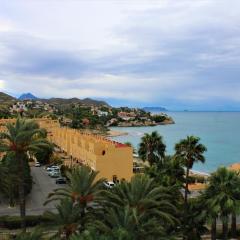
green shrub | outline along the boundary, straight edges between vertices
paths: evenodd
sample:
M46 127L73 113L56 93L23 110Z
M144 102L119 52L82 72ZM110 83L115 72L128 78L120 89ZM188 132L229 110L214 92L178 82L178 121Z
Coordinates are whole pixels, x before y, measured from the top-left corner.
M1 216L0 219L0 227L11 229L16 229L21 228L21 220L20 216ZM33 227L49 221L50 220L46 217L41 215L37 215L35 216L26 216L26 226L29 227Z

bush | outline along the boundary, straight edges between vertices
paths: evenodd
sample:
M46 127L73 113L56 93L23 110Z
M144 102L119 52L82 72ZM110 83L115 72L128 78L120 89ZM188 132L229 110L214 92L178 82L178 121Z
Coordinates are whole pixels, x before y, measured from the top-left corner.
M166 121L166 116L162 115L156 115L151 117L153 121L157 122L155 123L160 123L164 121L165 119Z
M21 220L20 216L1 216L0 219L0 227L5 228L12 229L16 229L21 228ZM49 221L49 219L47 217L40 215L32 216L26 216L26 227L33 227L35 226Z

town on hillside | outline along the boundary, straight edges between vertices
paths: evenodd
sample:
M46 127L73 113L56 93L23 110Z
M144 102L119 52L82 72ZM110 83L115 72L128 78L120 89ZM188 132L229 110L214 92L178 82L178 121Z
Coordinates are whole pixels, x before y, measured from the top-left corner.
M28 118L36 118L47 117L55 120L58 119L62 126L65 126L76 129L85 129L97 131L104 133L107 133L109 127L130 127L153 126L167 124L173 124L174 122L172 118L163 112L154 114L143 109L124 107L113 107L106 103L106 102L88 99L81 100L76 98L68 99L59 98L45 99L39 99L30 94L26 94L17 99L3 93L0 96L0 101L0 102L5 104L0 107L0 118L14 118L19 114ZM1 99L6 99L2 102Z

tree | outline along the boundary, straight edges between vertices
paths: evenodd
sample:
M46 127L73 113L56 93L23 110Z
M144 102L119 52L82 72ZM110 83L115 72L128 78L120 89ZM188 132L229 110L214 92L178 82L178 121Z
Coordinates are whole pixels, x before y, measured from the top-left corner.
M178 188L179 189L183 187L183 183L185 182L184 175L184 169L182 166L181 162L177 159L171 156L165 156L162 161L158 163L146 168L145 172L159 184L166 187L177 186Z
M56 206L57 213L52 213L54 212L47 211L44 215L50 222L50 226L58 227L59 229L57 236L60 237L63 233L66 237L68 240L70 236L77 232L78 228L79 228L80 216L81 213L78 205L74 204L72 200L68 198L64 198L59 202L61 203ZM48 225L49 227L49 222Z
M189 199L188 206L188 208L183 217L184 219L182 227L183 239L190 240L202 240L201 236L208 231L208 230L205 225L206 225L207 217L207 211L205 207L204 209L205 202L202 201L201 197L197 197L199 198L193 198Z
M0 180L1 178L0 185L0 192L4 193L4 195L7 191L8 193L8 186L9 188L8 181L6 179L8 175L8 170L2 163L1 161L0 164ZM10 206L12 206L11 203Z
M3 190L3 194L8 198L10 206L14 206L15 202L19 197L18 191L19 187L18 170L18 165L16 165L16 161L15 156L13 153L8 153L3 156L1 164L2 168L5 169L5 172L3 180L1 181L4 186ZM30 193L30 192L32 188L32 177L30 172L30 168L26 159L24 159L24 190L25 196Z
M189 136L185 139L180 140L180 142L175 145L175 152L176 150L175 156L178 160L179 159L186 168L186 176L185 193L184 197L185 205L187 205L188 191L189 177L189 173L193 166L195 162L200 162L204 163L205 161L204 153L207 149L204 145L199 143L200 139L200 138L193 136Z
M39 163L44 164L48 164L50 160L52 155L53 155L54 148L52 144L50 144L48 149L41 149L38 151L36 151L35 156L35 157Z
M98 172L94 172L93 170L86 166L77 167L72 169L71 172L67 172L67 177L70 182L69 186L65 188L58 188L53 192L49 194L48 199L45 203L45 205L52 201L61 200L65 198L71 199L71 201L79 207L80 211L79 220L80 218L79 230L80 232L84 230L84 227L87 222L86 220L88 216L91 216L93 212L97 212L97 209L93 209L94 204L101 200L101 196L103 189L103 185L104 179L96 179Z
M104 205L104 219L105 229L114 229L117 231L126 231L131 239L147 239L150 237L164 235L168 229L172 227L177 221L174 216L177 210L171 203L170 200L171 196L169 195L164 187L158 186L154 183L154 180L145 175L135 175L130 182L123 181L115 186L111 191L105 191L105 197L106 201L103 201ZM104 227L99 228L104 230ZM110 230L106 230L107 233ZM134 238L130 237L134 236Z
M209 184L204 194L204 197L210 213L210 217L212 220L213 225L212 226L214 231L212 231L212 240L216 240L216 218L219 217L222 219L223 233L223 239L228 239L228 226L229 216L238 212L240 204L240 179L237 173L229 170L224 167L220 167L216 172L212 174L209 180ZM235 225L231 230L235 230Z
M152 165L162 160L165 155L165 151L166 147L164 143L163 142L162 137L155 131L150 134L147 133L142 137L138 152L139 155L142 160L147 161L148 161L150 165Z
M103 234L105 235L98 233L100 232L96 230L98 229L92 228L85 230L84 232L80 234L76 234L70 237L70 240L126 240L124 239L118 238L114 238L108 235Z
M98 221L99 224L98 229L102 231L104 235L111 237L111 239L128 240L139 240L158 239L162 239L162 237L166 236L165 230L156 218L147 216L144 212L140 212L130 206L126 205L127 206L111 207L107 207L104 211L104 221Z
M25 232L25 191L24 187L25 181L24 175L25 163L31 154L34 155L34 153L40 149L49 147L49 144L45 137L47 136L45 130L39 128L39 125L34 121L22 119L18 118L14 124L10 123L6 124L6 132L1 132L0 135L1 142L0 143L0 152L4 152L7 154L12 154L15 160L16 164L18 168L18 190L20 206L20 213L22 221L21 226Z

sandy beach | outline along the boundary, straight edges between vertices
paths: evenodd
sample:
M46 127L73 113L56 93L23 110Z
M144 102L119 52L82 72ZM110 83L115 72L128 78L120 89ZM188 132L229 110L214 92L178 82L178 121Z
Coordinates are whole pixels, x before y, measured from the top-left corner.
M109 130L111 131L108 131L107 136L110 137L115 137L127 135L129 134L126 132L113 130Z

